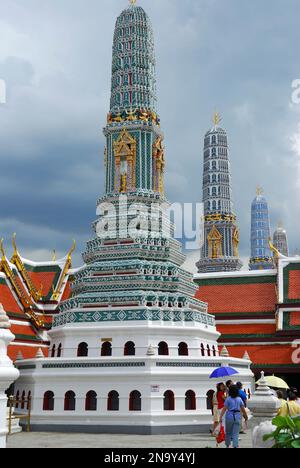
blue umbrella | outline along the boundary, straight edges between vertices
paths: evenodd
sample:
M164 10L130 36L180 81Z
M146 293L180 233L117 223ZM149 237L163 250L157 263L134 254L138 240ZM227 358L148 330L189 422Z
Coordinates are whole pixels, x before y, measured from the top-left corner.
M239 374L239 372L233 368L226 366L222 366L212 371L214 372L210 375L210 379L217 378L225 377L234 375Z

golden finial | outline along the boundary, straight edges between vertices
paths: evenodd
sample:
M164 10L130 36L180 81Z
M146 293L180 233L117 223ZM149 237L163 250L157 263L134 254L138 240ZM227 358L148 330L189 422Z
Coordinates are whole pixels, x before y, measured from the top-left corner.
M257 186L256 193L257 196L259 196L263 195L264 192L262 187L261 186Z
M3 261L6 260L6 256L3 245L4 240L3 237L0 241L0 250L2 255L2 259Z
M57 259L56 251L54 248L53 253L52 261L55 262Z
M68 260L71 261L72 255L76 248L76 242L74 239L73 244L68 254Z
M14 233L12 239L12 243L14 251L14 255L16 255L18 252L16 242L16 233Z
M270 249L272 252L275 258L279 258L281 255L279 251L275 247L272 242L271 236L268 241Z
M216 128L219 125L222 119L221 116L218 112L215 112L213 118L213 122Z
M129 0L131 5L135 5L137 0Z

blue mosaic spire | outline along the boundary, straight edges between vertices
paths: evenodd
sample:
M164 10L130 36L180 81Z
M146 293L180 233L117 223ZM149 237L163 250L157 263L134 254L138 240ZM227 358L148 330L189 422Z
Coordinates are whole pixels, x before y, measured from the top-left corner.
M214 126L205 134L204 151L203 182L204 226L204 243L201 254L201 258L197 265L199 273L240 270L242 265L238 257L239 233L236 222L236 217L233 210L231 183L231 175L228 145L228 140L226 131L219 126L220 120L219 114L215 114L214 119Z
M111 102L110 108L112 113L120 111L130 111L133 109L142 109L154 112L156 111L156 100L155 55L153 29L149 18L143 9L139 6L132 4L120 14L116 22L113 45L112 75Z
M165 166L163 140L164 136L160 129L160 119L156 112L156 89L154 37L150 19L142 8L133 3L124 10L116 21L113 44L111 100L107 123L104 133L107 140L105 157L106 167L106 193L133 193L141 190L149 192L154 192L164 196L164 172Z
M249 266L250 270L259 270L272 269L274 266L271 252L269 244L271 234L270 229L269 210L267 201L263 194L263 190L258 187L256 196L252 203L251 210L251 256Z

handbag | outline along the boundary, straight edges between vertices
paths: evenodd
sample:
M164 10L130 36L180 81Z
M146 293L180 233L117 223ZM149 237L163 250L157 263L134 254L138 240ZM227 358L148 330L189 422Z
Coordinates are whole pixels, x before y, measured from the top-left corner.
M220 426L220 430L218 436L216 437L216 441L218 445L219 445L225 441L226 439L225 428L222 423Z

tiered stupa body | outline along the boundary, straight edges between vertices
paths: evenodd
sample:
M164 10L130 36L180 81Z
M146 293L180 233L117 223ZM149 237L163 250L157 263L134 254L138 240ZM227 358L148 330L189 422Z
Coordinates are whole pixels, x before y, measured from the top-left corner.
M233 208L231 182L231 175L227 135L225 130L219 127L220 117L216 114L214 120L214 127L205 135L204 154L203 183L204 227L204 233L203 246L201 252L201 258L197 265L199 273L221 272L241 270L242 264L239 259L238 249L239 241L239 233Z
M34 429L61 430L75 430L97 432L130 432L139 433L197 431L210 424L211 414L207 407L207 392L213 386L209 380L212 368L228 363L240 370L245 387L251 387L250 362L220 357L217 342L219 335L216 331L214 317L207 314L207 305L194 298L195 288L191 275L180 268L185 259L180 244L169 235L170 227L163 208L166 203L164 196L164 158L163 137L156 109L154 41L150 21L143 8L133 5L123 11L117 20L114 38L111 108L104 133L106 137L105 165L106 169L106 193L98 202L98 218L94 224L96 235L88 244L83 256L86 263L74 276L72 297L62 304L51 331L50 358L18 363L22 376L18 384L18 392L31 392L33 400L32 421Z
M271 237L268 202L263 195L262 189L258 187L256 196L252 203L251 210L251 256L249 266L250 270L264 270L273 269L274 265L269 243L271 238Z
M283 223L279 223L278 227L274 233L273 236L273 244L276 249L283 255L287 257L289 256L288 238L287 233L282 224Z

